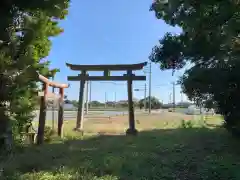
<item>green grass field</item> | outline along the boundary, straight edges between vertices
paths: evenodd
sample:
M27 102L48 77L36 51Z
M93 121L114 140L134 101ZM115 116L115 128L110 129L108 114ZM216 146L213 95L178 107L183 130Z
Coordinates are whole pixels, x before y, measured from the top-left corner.
M96 121L101 125L100 120L88 120L85 124L85 128L95 130L95 135L88 135L81 137L71 132L71 129L74 123L69 122L65 124L66 138L63 140L56 140L51 143L38 147L28 147L1 162L2 171L0 179L7 180L111 180L177 180L191 179L198 180L236 180L240 179L240 174L239 170L240 166L240 151L239 142L231 137L225 130L220 127L221 123L221 118L209 118L205 124L198 120L186 120L187 127L180 119L163 119L163 117L155 115L149 116L139 116L135 117L139 123L135 124L140 131L138 136L134 137L119 135L126 127L127 117L122 117L118 119L106 120L102 121L102 126L97 126ZM115 134L111 131L108 135L100 135L96 132L103 131L108 131L114 126Z

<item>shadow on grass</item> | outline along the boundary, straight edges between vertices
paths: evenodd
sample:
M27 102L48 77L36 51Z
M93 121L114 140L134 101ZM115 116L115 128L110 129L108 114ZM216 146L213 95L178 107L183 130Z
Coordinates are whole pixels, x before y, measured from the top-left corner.
M93 137L82 140L67 140L63 142L54 144L47 144L40 147L29 148L20 153L16 154L12 159L5 163L2 179L25 179L23 180L32 179L36 180L41 179L59 179L63 180L67 179L78 180L84 179L86 180L103 179L113 180L118 179L129 180L152 179L195 179L219 179L240 179L240 174L238 173L240 166L240 161L238 143L221 128L212 129L202 128L188 129L176 129L156 130L144 132L140 132L138 136L134 137L124 136L112 136L108 135Z

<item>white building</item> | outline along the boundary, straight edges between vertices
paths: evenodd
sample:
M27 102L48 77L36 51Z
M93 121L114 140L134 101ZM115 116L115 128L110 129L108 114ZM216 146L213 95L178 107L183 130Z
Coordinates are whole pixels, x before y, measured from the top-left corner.
M187 109L185 113L191 115L207 114L211 114L214 115L215 113L213 109L208 109L210 110L203 108L201 110L201 108L195 105L190 105Z

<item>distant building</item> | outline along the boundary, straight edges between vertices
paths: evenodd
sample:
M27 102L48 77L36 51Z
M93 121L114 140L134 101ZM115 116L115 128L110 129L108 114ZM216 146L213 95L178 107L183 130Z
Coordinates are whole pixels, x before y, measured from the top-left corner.
M202 108L202 109L199 107L195 105L191 105L187 108L186 113L186 114L193 115L206 114L210 114L214 115L215 113L213 109L208 109Z
M194 105L191 105L187 108L186 113L186 114L193 115L201 114L200 113L200 108L198 108L198 107Z
M74 107L74 105L70 103L65 103L64 106L65 111L66 110L70 109L68 110L76 109L76 107Z

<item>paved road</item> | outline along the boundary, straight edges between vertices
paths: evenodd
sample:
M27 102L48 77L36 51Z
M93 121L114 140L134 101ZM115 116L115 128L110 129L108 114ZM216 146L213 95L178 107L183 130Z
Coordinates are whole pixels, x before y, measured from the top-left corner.
M84 117L102 117L120 115L128 114L128 112L126 111L90 111L88 115ZM77 117L77 111L64 111L64 120L75 120ZM50 111L47 111L46 119L51 121L54 113L54 120L57 120L58 118L58 112L56 111L55 110L53 114L53 111L49 110ZM152 114L157 114L165 112L167 112L167 110L152 110ZM36 116L35 116L34 120L38 120L39 118L39 110L35 111ZM144 113L149 113L142 110L137 110L136 109L135 114Z
M117 111L116 112L112 111L96 111L92 112L90 111L88 116L112 116L120 114L127 114L126 110L125 112L121 112ZM77 118L77 111L64 111L64 120L73 120ZM58 116L58 112L56 111L54 111L54 112L50 110L51 111L47 111L46 118L48 120L52 120L53 116L54 113L54 120L57 120ZM39 111L35 111L36 116L35 116L34 120L38 120L39 118Z

